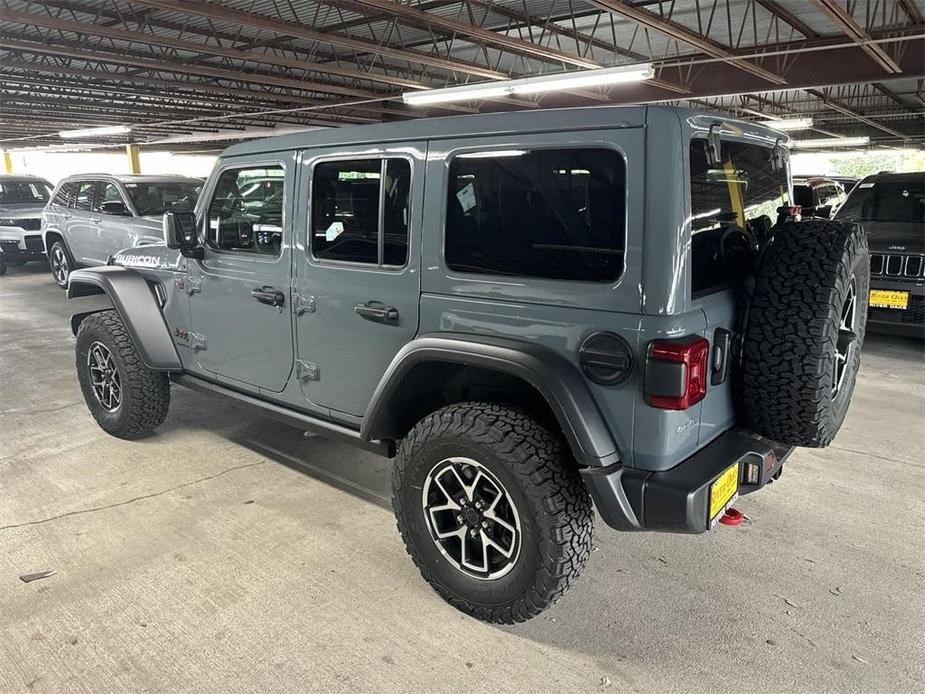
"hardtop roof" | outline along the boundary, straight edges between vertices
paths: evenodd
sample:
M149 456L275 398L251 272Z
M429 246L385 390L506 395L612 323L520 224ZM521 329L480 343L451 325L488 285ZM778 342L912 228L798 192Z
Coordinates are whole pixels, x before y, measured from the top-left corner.
M220 155L224 158L326 146L405 142L420 140L571 130L595 129L611 127L640 127L645 125L650 110L673 111L681 121L691 116L712 116L726 123L738 123L753 129L760 126L753 122L739 121L724 114L710 114L689 109L660 106L595 106L465 115L434 118L421 118L405 121L331 128L323 128L253 140L230 146Z

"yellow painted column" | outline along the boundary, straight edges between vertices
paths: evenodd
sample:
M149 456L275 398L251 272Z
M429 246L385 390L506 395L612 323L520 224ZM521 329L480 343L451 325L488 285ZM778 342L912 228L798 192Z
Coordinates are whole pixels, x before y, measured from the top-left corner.
M137 174L141 173L139 151L138 145L130 144L125 146L125 148L129 163L129 172L132 174Z
M3 150L3 165L5 174L13 174L13 164L11 155L12 154L8 151Z

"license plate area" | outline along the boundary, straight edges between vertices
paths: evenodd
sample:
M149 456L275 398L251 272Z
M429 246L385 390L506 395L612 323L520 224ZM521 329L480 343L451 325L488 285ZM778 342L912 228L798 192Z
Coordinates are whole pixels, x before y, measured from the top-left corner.
M735 500L737 496L739 476L739 462L728 467L710 486L709 493L709 513L708 517L711 527L715 524L719 517Z
M909 292L905 291L891 290L871 289L869 297L869 306L875 308L883 308L901 310L907 310L909 301Z

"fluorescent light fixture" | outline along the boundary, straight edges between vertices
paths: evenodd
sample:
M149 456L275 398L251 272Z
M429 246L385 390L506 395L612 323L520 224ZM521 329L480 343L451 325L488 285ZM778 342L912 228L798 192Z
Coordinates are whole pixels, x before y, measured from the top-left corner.
M131 130L130 126L122 125L116 126L107 126L83 129L58 131L58 136L65 139L72 138L93 137L128 134Z
M789 145L795 149L821 149L830 148L861 147L866 146L870 143L870 138L866 136L860 137L839 137L815 139L803 140L792 140Z
M588 70L583 70L498 82L487 82L448 88L409 92L402 93L403 102L410 105L421 105L459 101L465 101L560 90L564 90L642 81L653 78L655 73L652 64L647 63Z
M461 154L458 158L463 159L477 159L518 157L527 154L526 150L494 150L492 151L481 151Z
M759 121L761 124L780 131L802 130L811 128L813 125L813 118L789 118L784 119Z

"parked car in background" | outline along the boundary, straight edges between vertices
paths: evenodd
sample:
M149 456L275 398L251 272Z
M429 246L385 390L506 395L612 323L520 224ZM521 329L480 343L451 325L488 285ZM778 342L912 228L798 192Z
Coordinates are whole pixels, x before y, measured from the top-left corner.
M0 274L4 273L8 264L19 264L32 260L45 260L45 250L41 233L41 213L51 196L52 186L47 180L35 176L17 175L0 176Z
M66 289L70 272L76 267L105 264L109 256L123 249L154 243L163 243L162 216L166 211L193 211L203 183L201 179L178 176L84 174L69 177L60 181L42 215L42 234L51 270L57 284Z
M824 179L828 179L839 183L843 188L846 194L850 192L860 179L861 178L856 177L833 175L829 176L817 175L810 175L798 175L794 176L794 180Z
M793 202L801 208L801 215L805 218L809 217L830 218L838 209L847 197L844 187L834 179L822 177L815 177L807 178L795 177L793 181L794 198Z
M859 222L867 233L871 256L871 282L868 325L872 330L921 338L925 337L925 172L905 174L879 174L867 177L859 182L835 217L838 220Z

